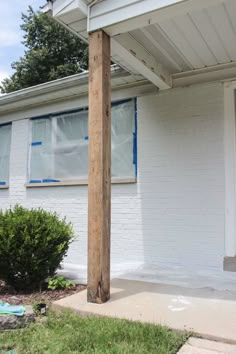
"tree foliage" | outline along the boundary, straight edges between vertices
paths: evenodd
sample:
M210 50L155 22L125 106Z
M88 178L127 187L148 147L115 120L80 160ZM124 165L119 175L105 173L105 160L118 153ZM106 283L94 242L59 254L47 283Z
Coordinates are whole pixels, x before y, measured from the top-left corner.
M87 69L88 51L88 46L77 37L45 14L36 12L29 6L27 14L22 14L22 23L21 28L24 32L23 43L26 49L23 57L20 57L18 61L12 63L12 67L14 71L11 77L3 80L1 88L2 93L6 93L43 83L77 73Z

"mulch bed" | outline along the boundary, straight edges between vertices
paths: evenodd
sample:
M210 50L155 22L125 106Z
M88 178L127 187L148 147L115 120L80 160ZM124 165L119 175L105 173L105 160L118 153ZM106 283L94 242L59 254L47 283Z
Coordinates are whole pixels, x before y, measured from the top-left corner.
M0 280L0 300L8 303L12 305L32 305L36 303L45 303L48 305L55 301L74 294L86 289L86 285L77 285L73 288L62 290L49 290L37 291L30 293L16 292L12 289L6 286L5 283Z

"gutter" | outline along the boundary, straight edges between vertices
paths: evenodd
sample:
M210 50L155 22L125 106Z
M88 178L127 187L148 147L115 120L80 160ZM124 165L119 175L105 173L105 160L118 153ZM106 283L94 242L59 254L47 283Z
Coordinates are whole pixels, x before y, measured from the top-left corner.
M71 88L77 86L83 86L88 84L88 71L85 72L69 76L59 79L27 88L10 93L4 95L0 97L0 106L8 105L8 104L41 95L46 94L57 91L64 90L67 88ZM111 65L111 79L116 79L114 78L129 76L130 74L126 71L117 65Z

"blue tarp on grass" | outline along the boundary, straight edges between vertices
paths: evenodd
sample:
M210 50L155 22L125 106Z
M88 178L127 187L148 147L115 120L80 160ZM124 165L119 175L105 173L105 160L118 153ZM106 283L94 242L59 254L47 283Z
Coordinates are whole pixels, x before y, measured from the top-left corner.
M23 316L25 312L25 307L23 306L12 306L7 303L2 303L4 302L0 301L0 315L8 315Z

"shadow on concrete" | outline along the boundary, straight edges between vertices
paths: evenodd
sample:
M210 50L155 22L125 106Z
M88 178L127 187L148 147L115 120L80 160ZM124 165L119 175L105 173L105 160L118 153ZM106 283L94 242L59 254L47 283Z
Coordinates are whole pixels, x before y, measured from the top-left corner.
M166 294L175 296L183 299L189 297L206 299L210 299L232 301L236 301L236 292L225 290L220 291L209 287L201 288L188 288L175 285L155 283L147 283L143 281L136 281L121 279L113 279L111 286L117 290L113 293L110 302L114 302L132 296L143 293L147 293Z

